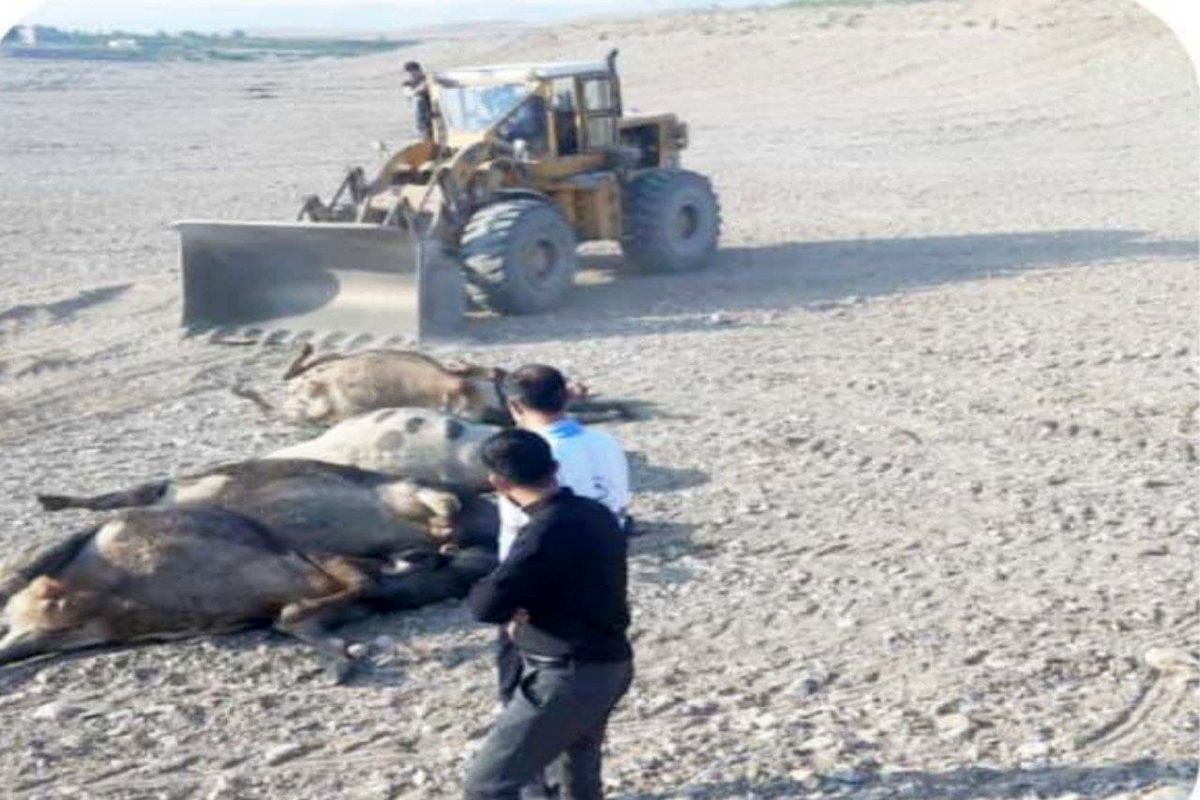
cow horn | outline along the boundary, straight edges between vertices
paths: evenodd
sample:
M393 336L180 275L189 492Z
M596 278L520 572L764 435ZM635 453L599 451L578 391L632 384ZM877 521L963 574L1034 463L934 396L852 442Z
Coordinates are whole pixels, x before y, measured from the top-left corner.
M283 379L288 380L304 372L303 362L309 358L314 353L315 349L313 345L309 342L305 342L299 354L290 365L284 374Z

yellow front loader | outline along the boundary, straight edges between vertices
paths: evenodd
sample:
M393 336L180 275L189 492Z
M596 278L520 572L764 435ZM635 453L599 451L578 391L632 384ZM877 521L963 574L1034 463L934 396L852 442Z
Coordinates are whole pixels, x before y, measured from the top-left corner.
M605 61L475 67L438 73L427 80L432 118L430 135L399 149L370 181L361 167L350 171L328 203L309 196L294 222L180 222L185 324L189 329L302 339L338 347L370 341L411 342L455 331L469 303L507 314L537 313L561 306L574 280L579 242L618 240L627 258L642 269L680 271L702 267L716 250L720 229L719 205L707 178L679 167L679 153L687 144L687 127L673 115L624 116L614 50Z

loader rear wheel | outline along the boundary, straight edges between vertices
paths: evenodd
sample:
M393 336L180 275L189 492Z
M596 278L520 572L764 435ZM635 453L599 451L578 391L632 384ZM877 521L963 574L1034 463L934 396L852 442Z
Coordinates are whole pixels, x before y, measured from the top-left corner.
M697 173L679 169L652 169L637 176L630 185L625 206L625 236L621 244L625 256L640 268L648 271L675 272L694 270L706 265L716 248L719 237L721 221L718 201L707 178Z
M547 311L561 305L573 282L577 264L575 234L559 210L548 202L527 198L494 203L474 212L461 236L460 247L469 296L477 303L503 314L529 314Z

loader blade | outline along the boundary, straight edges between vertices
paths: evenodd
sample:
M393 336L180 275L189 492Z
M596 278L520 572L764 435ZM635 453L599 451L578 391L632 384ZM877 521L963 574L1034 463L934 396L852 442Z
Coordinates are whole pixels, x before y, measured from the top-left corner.
M332 345L372 340L413 341L451 331L461 319L464 303L458 266L444 255L438 242L422 239L398 228L356 223L257 223L184 221L173 225L180 232L183 287L183 325L193 332L218 330L259 336L325 340Z

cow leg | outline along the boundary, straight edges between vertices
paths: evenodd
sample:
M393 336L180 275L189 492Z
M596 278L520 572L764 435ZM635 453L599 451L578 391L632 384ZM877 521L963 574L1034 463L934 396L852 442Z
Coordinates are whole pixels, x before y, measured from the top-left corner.
M38 494L37 499L44 510L52 512L67 509L81 509L100 511L139 506L150 506L162 499L169 489L170 481L160 480L139 485L129 489L86 497L52 494Z
M354 663L347 651L348 643L344 638L331 635L329 629L350 619L371 583L365 574L357 573L341 590L322 597L301 599L288 604L280 612L273 625L276 630L292 636L313 647L324 662L325 669L335 683L342 684L352 671Z
M443 566L423 566L402 573L381 575L363 599L376 611L389 612L415 609L441 601L461 597L458 582L454 574Z
M0 641L0 666L40 656L56 655L110 643L110 639L88 626L59 630L30 629L20 630L9 630Z
M461 508L461 503L453 492L417 486L406 480L398 480L381 486L376 492L380 498L399 518L415 523L425 523L429 533L434 539L445 540L453 534L455 529L455 518Z
M589 397L578 400L569 401L566 412L585 424L608 422L631 421L648 418L655 415L655 404L646 401L610 399L604 400Z
M6 635L0 643L0 665L21 661L39 655L55 651L56 640L48 632L35 630L15 634L11 632Z
M482 547L468 547L443 557L433 558L411 570L396 574L381 574L369 586L361 600L379 611L411 610L440 601L463 598L474 583L495 568L497 561L494 550Z
M432 516L428 523L429 531L434 538L441 540L449 539L455 531L455 517L461 509L462 505L457 496L451 492L423 487L416 490L416 498L420 504L430 512Z
M335 684L342 684L353 671L354 663L347 651L348 643L345 639L329 634L319 617L305 618L293 621L282 621L283 614L273 625L275 630L293 637L312 647L316 652L326 673Z
M461 596L465 596L473 584L491 572L497 567L499 562L494 546L466 546L454 554L447 568L453 573L458 584Z
M259 391L251 387L240 384L230 387L230 391L233 395L251 402L265 415L269 417L273 416L276 410L274 406L268 401L263 396Z

